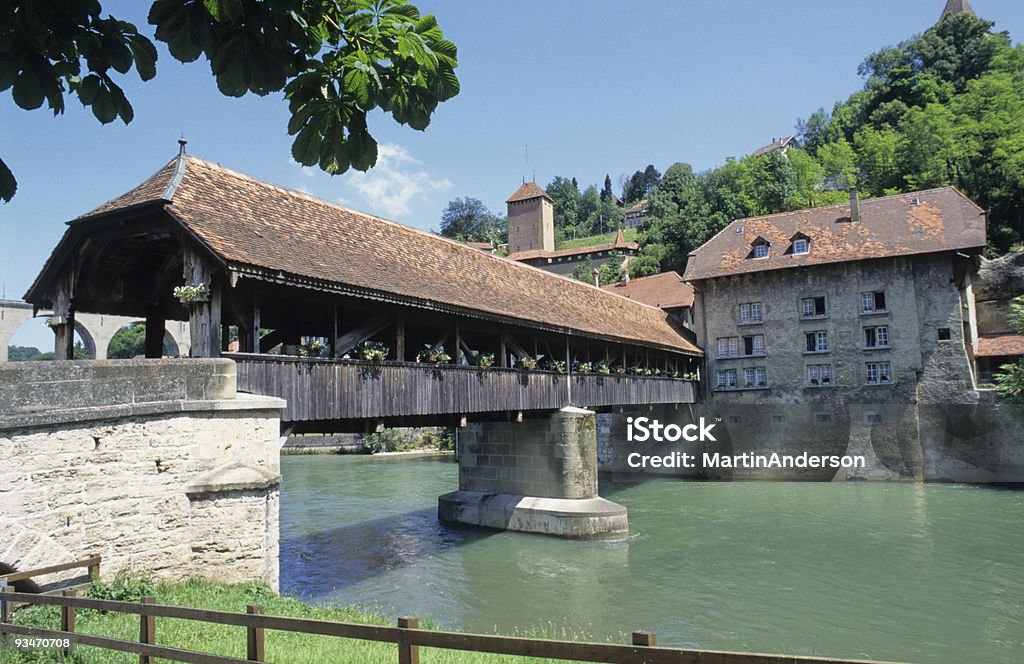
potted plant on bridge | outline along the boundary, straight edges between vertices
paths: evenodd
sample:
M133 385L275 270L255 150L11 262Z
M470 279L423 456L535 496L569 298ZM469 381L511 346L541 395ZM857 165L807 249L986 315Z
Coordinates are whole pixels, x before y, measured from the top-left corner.
M595 372L599 375L606 376L611 375L612 371L611 366L607 362L602 360L595 364Z
M416 358L416 362L428 362L438 366L448 364L452 358L442 349L429 347L418 352Z
M589 374L594 372L594 365L590 362L584 362L576 361L573 365L573 372L579 374Z
M481 354L478 358L477 365L483 368L493 367L495 360L495 355L492 353Z
M382 343L375 341L366 341L361 347L359 352L362 360L378 363L385 361L389 353L390 349Z
M205 302L209 300L210 288L208 284L199 284L195 285L186 285L176 286L173 290L173 295L184 305Z
M527 356L523 356L525 357L518 358L516 363L517 367L527 371L531 371L536 369L538 364L537 359L533 357Z
M560 374L565 374L567 366L565 360L547 359L544 365L545 370Z

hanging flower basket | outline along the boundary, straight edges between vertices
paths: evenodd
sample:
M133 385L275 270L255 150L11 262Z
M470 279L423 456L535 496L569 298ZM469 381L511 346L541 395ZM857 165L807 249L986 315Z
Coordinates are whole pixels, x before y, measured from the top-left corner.
M198 285L186 285L176 286L173 290L173 295L184 305L209 301L210 287L206 284L200 284Z
M390 349L381 342L367 341L362 346L359 351L361 360L379 363L385 361L390 351Z
M522 357L517 362L518 367L524 370L533 370L537 368L538 363L536 359L532 357Z
M416 362L428 362L433 364L436 366L447 364L451 361L452 357L442 350L427 349L417 352Z
M495 362L495 355L492 353L487 353L479 356L478 361L478 366L484 368L492 367Z

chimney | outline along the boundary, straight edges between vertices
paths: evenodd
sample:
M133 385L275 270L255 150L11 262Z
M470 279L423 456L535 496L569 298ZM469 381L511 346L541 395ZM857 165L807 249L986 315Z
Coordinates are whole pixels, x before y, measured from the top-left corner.
M850 222L859 222L860 220L859 202L858 191L856 187L851 187L849 191L850 197Z

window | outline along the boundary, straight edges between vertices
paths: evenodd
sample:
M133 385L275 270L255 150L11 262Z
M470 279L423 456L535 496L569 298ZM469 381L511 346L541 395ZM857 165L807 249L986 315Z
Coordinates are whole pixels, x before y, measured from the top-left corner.
M772 414L772 423L786 423L786 416L782 414Z
M732 415L734 416L729 416L729 423L732 424L738 424L742 423L742 416L738 416Z
M805 254L809 253L809 240L805 238L800 238L793 241L792 250L792 254Z
M764 367L749 367L744 369L744 386L747 388L763 388L768 386L766 368Z
M720 370L716 372L716 389L720 390L735 389L737 388L737 372L734 368L729 370Z
M757 259L766 258L769 253L769 245L764 242L758 242L753 245L753 258Z
M866 383L870 385L885 384L892 384L892 379L891 366L889 362L880 362L876 363L866 363Z
M872 413L868 413L865 417L865 422L868 424L882 424L883 420L881 414Z
M824 365L811 365L807 366L807 385L811 387L825 387L833 385L832 376L832 367L829 363Z
M869 327L864 329L864 347L868 349L881 348L889 348L889 338L887 326L879 326L877 327Z
M806 342L806 352L811 353L821 353L829 351L828 331L816 331L805 334Z
M754 324L763 322L762 305L759 301L754 303L749 303L741 304L739 308L740 318L740 324Z
M951 328L939 328L937 331L939 341L947 341L951 339Z
M827 315L826 310L825 296L820 297L804 298L801 302L801 312L802 318L822 318Z
M862 293L862 313L877 313L887 311L885 293L884 291Z
M739 357L739 337L729 337L727 338L719 338L717 342L718 358L734 357Z
M815 416L815 422L819 424L826 424L832 422L832 414L818 413Z
M766 354L765 347L764 335L743 336L743 354L749 356L762 356Z

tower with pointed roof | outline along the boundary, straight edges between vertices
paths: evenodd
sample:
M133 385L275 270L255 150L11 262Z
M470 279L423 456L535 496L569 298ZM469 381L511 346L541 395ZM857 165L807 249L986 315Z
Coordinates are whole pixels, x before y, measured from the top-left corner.
M977 17L977 15L971 6L968 0L947 0L945 7L940 17L940 22L948 16L963 13L967 13L973 16Z
M540 187L534 182L525 182L507 199L509 255L534 250L553 251L555 247L553 213L553 199Z

